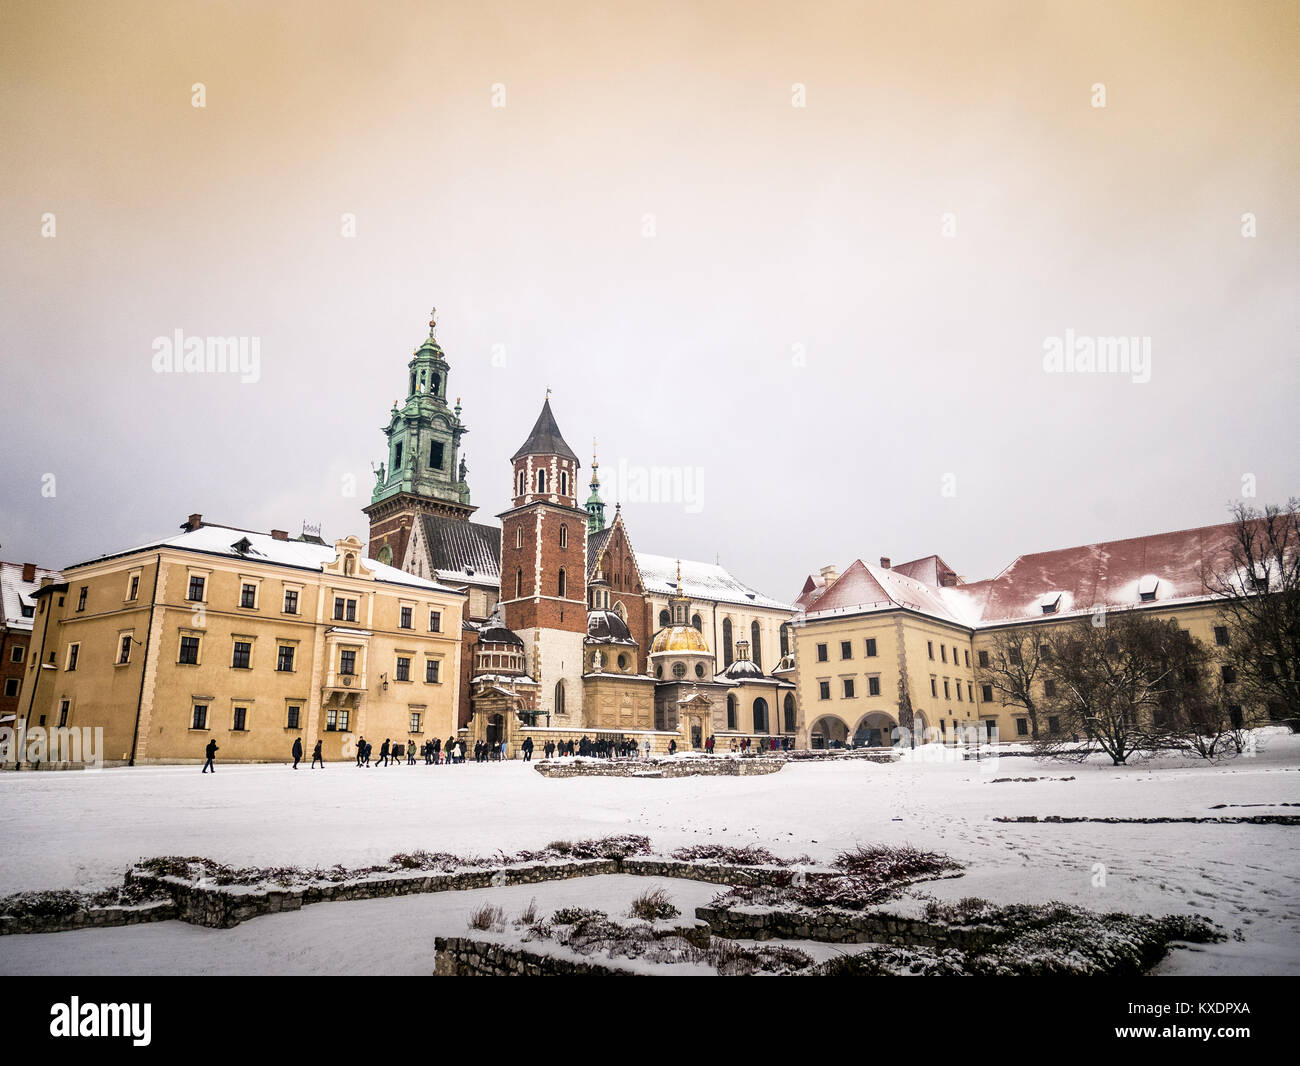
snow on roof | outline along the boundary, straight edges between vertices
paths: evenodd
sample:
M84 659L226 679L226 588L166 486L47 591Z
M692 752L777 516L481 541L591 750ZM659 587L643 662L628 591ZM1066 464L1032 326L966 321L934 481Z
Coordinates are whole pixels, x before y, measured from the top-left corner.
M455 585L468 584L490 587L499 587L500 575L499 561L501 531L498 527L445 516L425 515L421 517L424 548L430 568L440 581Z
M967 624L949 605L942 594L945 590L935 587L896 571L865 563L858 559L828 587L824 587L804 611L805 620L819 620L839 614L855 614L904 608L961 625Z
M762 607L793 612L792 605L767 597L739 581L720 565L680 559L683 590L691 599ZM676 591L678 559L636 551L635 557L644 581L646 594L664 596L672 594Z
M324 546L296 540L281 540L267 534L218 525L204 524L198 528L103 557L114 558L162 548L240 559L318 572L338 557L334 545ZM405 572L372 559L364 558L359 561L364 568L373 571L375 580L433 591L456 594L455 589ZM71 570L97 563L103 560L88 560L66 569ZM247 540L248 550L242 553L234 546Z
M51 577L56 583L63 579L58 571L36 567L34 580L30 582L22 581L24 564L0 562L0 618L9 628L29 630L33 628L35 605L33 595L39 587L43 577ZM23 607L31 613L25 617Z

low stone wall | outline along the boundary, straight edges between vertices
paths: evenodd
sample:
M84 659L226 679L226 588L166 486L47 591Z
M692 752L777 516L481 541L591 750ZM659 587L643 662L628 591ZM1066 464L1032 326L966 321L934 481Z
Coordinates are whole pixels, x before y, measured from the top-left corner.
M457 937L452 938L436 937L435 942L435 960L434 975L441 976L630 976L632 971L607 964L572 960L490 942Z
M535 883L620 872L616 859L597 859L554 864L527 864L441 874L413 874L301 887L248 891L233 887L202 885L177 879L128 871L127 878L151 890L170 894L176 912L170 916L194 924L212 928L230 928L254 917L296 910L307 904L356 900Z
M786 753L787 757L795 761L811 761L859 760L880 763L893 763L899 761L900 756L895 749L797 749Z
M728 939L782 940L807 940L836 943L879 943L916 947L982 949L996 942L999 931L991 926L957 927L894 915L879 911L861 913L827 910L815 912L767 910L755 911L706 906L695 909L695 916L709 925L712 934Z
M793 867L756 866L750 867L692 862L651 857L629 857L621 861L621 873L638 876L687 879L727 886L770 884L775 877L795 873ZM842 875L835 871L803 869L802 874L809 880L834 878Z
M772 774L781 771L786 760L778 756L739 758L718 756L652 760L584 758L543 760L534 766L537 771L547 778L569 778L591 776L606 776L640 778L674 778L694 776L746 776Z
M131 925L157 921L172 920L178 917L178 907L170 899L137 906L95 907L64 914L8 916L0 917L0 935L61 932L85 928L100 928Z

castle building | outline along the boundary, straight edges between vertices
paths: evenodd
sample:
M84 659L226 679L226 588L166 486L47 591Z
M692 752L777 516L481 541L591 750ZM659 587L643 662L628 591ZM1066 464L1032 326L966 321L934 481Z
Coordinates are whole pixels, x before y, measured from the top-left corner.
M361 540L347 536L327 546L317 537L290 538L284 531L255 532L209 523L196 513L188 518L181 533L64 568L61 575L47 575L33 594L32 670L17 712L27 730L102 730L104 763L201 762L208 740L217 741L219 761L287 761L294 739L301 739L308 756L319 738L327 762L354 757L357 738L417 745L455 730L464 593L363 557Z
M14 726L24 690L39 664L29 654L36 612L35 594L43 580L59 580L57 572L39 567L33 563L19 564L0 562L0 729Z
M1022 634L1036 643L1060 624L1103 611L1139 611L1173 621L1212 650L1224 646L1229 638L1215 596L1205 590L1203 575L1223 565L1236 528L1231 523L1023 555L991 579L967 583L937 554L893 566L885 557L876 566L856 559L841 575L833 564L808 577L795 603L794 634L800 747L885 746L902 734L909 744L975 738L981 742L1029 739L1032 729L1027 710L1004 701L981 672L995 657L999 633ZM1034 682L1042 707L1051 706L1050 678ZM1049 709L1039 727L1051 734L1061 728ZM1234 716L1253 713L1234 704Z
M719 565L635 552L620 506L608 524L595 455L585 503L579 501L581 462L564 438L547 395L533 427L510 458L509 508L498 516L500 527L474 522L463 467L455 484L421 472L429 441L444 441L452 451L466 428L437 401L451 368L431 335L409 366L407 406L389 416L389 466L380 468L371 506L371 554L391 557L404 571L459 589L466 595L458 724L472 739L505 739L513 751L526 733L537 743L586 735L633 735L655 747L702 747L709 736L792 742L796 733L790 621L794 608L746 586ZM727 674L743 649L745 666ZM792 705L777 704L777 689Z

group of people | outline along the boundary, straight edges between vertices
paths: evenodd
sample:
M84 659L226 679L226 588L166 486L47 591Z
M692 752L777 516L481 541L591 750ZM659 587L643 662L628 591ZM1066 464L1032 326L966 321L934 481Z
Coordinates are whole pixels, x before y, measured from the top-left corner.
M402 744L394 743L388 737L383 741L372 764L373 745L361 735L357 743L356 767L365 767L388 765L400 765L404 758L407 765L416 765L417 755L427 765L463 763L466 757L465 741L449 735L445 743L437 738L426 741L417 747L416 743Z

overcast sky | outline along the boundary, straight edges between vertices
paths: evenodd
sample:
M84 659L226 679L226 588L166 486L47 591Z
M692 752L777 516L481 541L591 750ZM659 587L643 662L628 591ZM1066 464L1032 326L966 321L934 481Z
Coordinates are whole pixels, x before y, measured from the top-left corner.
M1291 3L650 3L5 3L1 4L0 334L5 432L0 477L0 558L58 567L172 533L187 513L254 530L321 522L326 537L361 534L386 418L435 304L454 394L462 397L472 498L486 522L508 505L510 456L527 434L549 386L558 423L588 472L591 438L599 437L602 475L667 468L688 491L672 502L626 503L635 548L721 562L766 593L787 598L822 564L939 554L973 581L1027 552L1223 521L1250 474L1262 504L1300 492L1297 349L1297 4ZM184 335L257 338L260 378L154 372L154 338ZM1146 338L1150 373L1047 373L1044 352L1067 336Z

